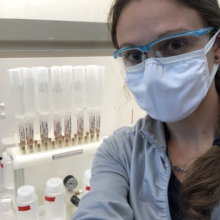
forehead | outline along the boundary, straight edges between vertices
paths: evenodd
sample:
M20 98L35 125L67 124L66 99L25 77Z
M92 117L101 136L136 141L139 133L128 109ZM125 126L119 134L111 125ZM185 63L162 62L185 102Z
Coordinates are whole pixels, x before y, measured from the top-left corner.
M117 40L120 47L126 44L130 44L138 46L144 45L163 36L163 34L167 35L183 31L199 29L204 28L205 24L201 18L195 10L188 8L182 5L178 4L173 0L143 0L139 1L133 1L129 4L123 9L119 18L116 31L117 35Z

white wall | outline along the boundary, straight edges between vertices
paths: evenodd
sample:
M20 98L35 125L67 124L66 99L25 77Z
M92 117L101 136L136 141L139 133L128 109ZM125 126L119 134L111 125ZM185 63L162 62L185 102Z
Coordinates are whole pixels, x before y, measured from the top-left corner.
M4 18L27 19L52 20L61 20L76 21L99 22L106 22L108 12L111 4L114 0L0 0L0 18Z

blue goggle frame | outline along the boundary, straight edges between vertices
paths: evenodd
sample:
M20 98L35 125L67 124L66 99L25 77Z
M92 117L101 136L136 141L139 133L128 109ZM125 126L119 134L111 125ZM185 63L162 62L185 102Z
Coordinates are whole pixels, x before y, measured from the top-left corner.
M215 27L207 27L202 29L190 31L178 33L176 34L170 35L166 37L161 38L150 43L146 45L142 46L132 47L128 47L117 50L113 55L116 60L119 57L121 57L121 52L128 50L135 50L135 49L143 52L144 53L150 51L153 45L157 44L157 43L162 41L165 40L175 37L184 36L192 35L198 37L202 36L211 32L214 28Z

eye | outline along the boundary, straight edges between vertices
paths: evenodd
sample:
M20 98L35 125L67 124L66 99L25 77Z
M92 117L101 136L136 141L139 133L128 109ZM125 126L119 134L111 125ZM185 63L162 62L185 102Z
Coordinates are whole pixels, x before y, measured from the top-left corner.
M175 40L169 45L169 49L177 50L181 48L182 44L183 43L177 40Z
M167 48L169 50L179 50L182 46L186 45L184 44L186 43L180 40L175 39L174 41L173 39L172 43L171 41Z
M125 51L122 55L124 62L128 65L133 65L138 64L142 62L143 54L141 51L137 50L127 50L129 51Z
M142 53L138 52L134 52L130 54L129 59L132 60L137 61L141 59L142 57Z
M185 39L172 39L165 43L164 48L164 50L163 51L167 53L168 52L183 52L183 51L187 46L187 40Z

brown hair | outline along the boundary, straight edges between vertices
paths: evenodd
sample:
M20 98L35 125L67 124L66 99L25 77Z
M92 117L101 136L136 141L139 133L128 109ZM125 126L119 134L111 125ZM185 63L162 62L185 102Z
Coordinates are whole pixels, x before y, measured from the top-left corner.
M218 203L220 199L220 147L216 146L211 147L205 154L194 161L187 173L186 178L183 183L181 187L180 198L180 202L184 217L187 219L193 220L197 219L204 220L210 220L212 210ZM173 0L187 7L194 9L208 25L213 27L220 28L220 11L219 6L217 0ZM119 46L117 41L116 32L117 23L120 16L121 12L130 2L135 1L141 1L139 0L115 0L112 6L109 14L108 23L111 34L112 42L115 48L119 50ZM219 69L215 77L215 84L216 90L220 100L220 71ZM216 135L220 138L220 132ZM220 129L220 122L219 124L218 132Z

